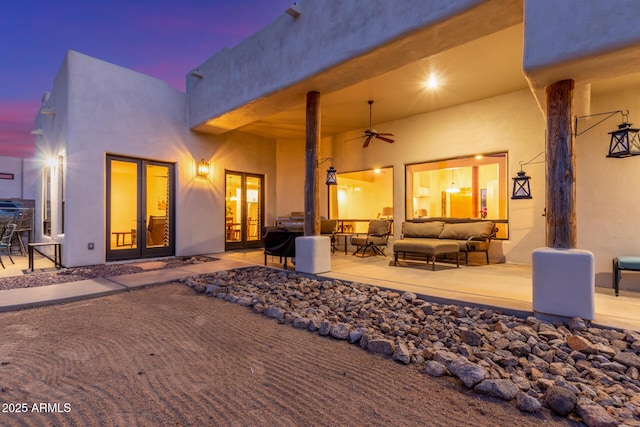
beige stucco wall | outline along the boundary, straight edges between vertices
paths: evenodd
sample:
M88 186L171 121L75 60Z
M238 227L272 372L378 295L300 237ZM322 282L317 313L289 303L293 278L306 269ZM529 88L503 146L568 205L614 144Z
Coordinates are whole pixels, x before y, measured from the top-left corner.
M578 247L593 252L595 257L596 285L607 287L611 286L612 257L623 255L640 256L640 229L638 218L640 211L640 157L632 157L619 159L606 157L611 136L607 133L616 129L621 120L621 116L617 115L576 138L577 163L576 168ZM592 95L591 109L593 114L618 110L629 110L629 121L640 126L640 87L633 87L623 91ZM640 291L640 275L632 273L623 274L622 288L631 288ZM584 130L592 123L596 122L603 117L595 117L589 122L580 122L579 127Z
M37 143L40 157L61 154L65 156L66 226L64 236L58 226L53 226L53 236L63 242L63 263L68 266L105 263L106 203L105 155L114 154L175 163L176 181L176 255L189 255L224 251L224 169L263 174L267 183L266 200L275 200L275 185L276 169L275 142L266 139L237 132L215 137L192 133L186 123L186 96L157 79L71 51L67 55L54 83L54 87L47 104L56 111L55 116L38 115L45 134ZM212 171L208 180L194 178L195 163L203 157L212 163ZM274 218L275 206L266 203L266 218ZM38 240L47 240L40 229L36 232ZM53 212L55 225L61 212ZM88 250L87 243L94 243L96 249Z

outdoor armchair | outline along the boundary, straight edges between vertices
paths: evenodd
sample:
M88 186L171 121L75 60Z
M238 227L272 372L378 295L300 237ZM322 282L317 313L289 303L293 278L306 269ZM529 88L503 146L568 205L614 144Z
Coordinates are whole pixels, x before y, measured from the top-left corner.
M387 245L391 229L391 222L386 220L373 220L369 222L367 234L365 235L361 235L357 234L351 237L351 244L357 247L353 254L354 255L360 253L363 257L370 248L374 255L379 254L385 256L384 249Z

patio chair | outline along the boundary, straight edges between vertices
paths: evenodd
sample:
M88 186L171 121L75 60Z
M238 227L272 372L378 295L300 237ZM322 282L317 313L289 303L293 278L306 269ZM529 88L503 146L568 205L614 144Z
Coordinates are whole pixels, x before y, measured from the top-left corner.
M331 245L331 250L333 254L336 250L336 242L337 238L335 234L337 230L338 221L334 219L335 220L321 220L320 228L320 233L322 236L326 236L330 237Z
M15 223L8 223L2 228L2 232L0 234L0 255L2 250L6 250L10 260L14 264L15 264L12 258L11 253L11 245L14 233L17 226ZM1 255L0 256L0 265L5 268Z
M367 234L365 235L359 235L357 234L351 237L351 244L357 247L353 254L354 255L360 253L364 257L369 248L375 256L378 254L385 256L384 249L387 245L391 227L391 222L386 220L373 220L369 222Z
M14 243L17 242L21 255L26 256L27 254L27 250L23 238L24 233L28 233L27 244L31 241L33 217L34 213L34 209L30 208L22 209L16 214L15 220L16 226L13 238L14 239Z

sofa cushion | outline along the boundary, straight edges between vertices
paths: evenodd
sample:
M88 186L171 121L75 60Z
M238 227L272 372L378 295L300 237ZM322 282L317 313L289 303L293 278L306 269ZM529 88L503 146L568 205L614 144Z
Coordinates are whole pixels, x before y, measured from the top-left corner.
M402 227L402 233L403 237L414 238L439 238L445 224L443 221L431 221L429 222L414 223L412 222L403 222Z
M445 223L439 238L444 239L465 240L472 236L489 236L494 228L493 222L485 221L480 222L458 223Z

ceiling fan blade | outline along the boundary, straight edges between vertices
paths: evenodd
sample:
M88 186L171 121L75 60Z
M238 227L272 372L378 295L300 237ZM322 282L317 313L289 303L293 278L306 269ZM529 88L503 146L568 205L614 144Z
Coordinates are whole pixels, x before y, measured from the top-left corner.
M368 146L372 139L372 136L368 136L364 143L363 148L366 148Z
M353 141L355 140L364 138L367 135L363 135L361 136L360 136L353 138L348 139L343 142L348 142Z
M377 139L379 139L389 143L394 143L394 140L392 139L381 136L380 135L379 133L377 136Z
M395 136L391 133L378 133L378 135L389 136Z

